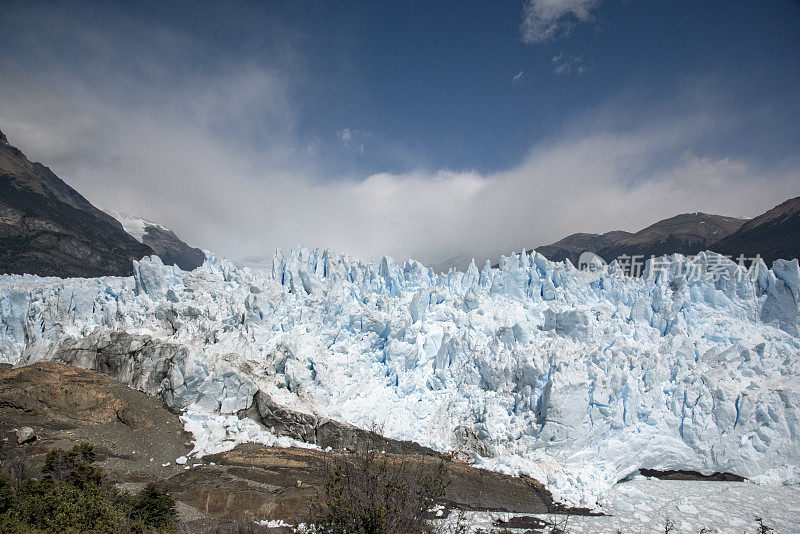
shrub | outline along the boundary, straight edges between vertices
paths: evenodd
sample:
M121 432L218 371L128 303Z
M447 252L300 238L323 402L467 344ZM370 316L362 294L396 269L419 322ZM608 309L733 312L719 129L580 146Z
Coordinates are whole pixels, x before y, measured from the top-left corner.
M132 531L137 532L147 532L149 528L168 530L173 528L176 515L175 502L165 489L155 483L148 483L138 494L132 497L129 515Z
M17 487L25 480L33 477L39 472L34 467L30 461L28 448L13 448L1 452L2 456L3 470L8 477L8 481L13 488Z
M319 533L332 534L408 534L428 532L427 514L437 498L443 496L447 486L446 467L443 461L435 467L419 459L399 458L388 457L375 451L363 451L357 453L336 455L327 467L328 475L323 495L318 495L311 505L309 524Z
M4 473L0 473L0 516L6 513L12 507L14 494L13 489Z
M759 517L754 520L758 523L758 533L761 534L767 534L773 530L772 528L764 524L764 521L762 517Z
M101 469L94 466L95 456L93 448L87 444L80 444L67 451L55 449L48 452L42 469L43 479L27 477L18 481L15 488L5 476L0 475L0 533L87 533L92 534L119 533L158 533L175 532L175 503L165 490L154 484L148 484L138 495L121 494L107 481ZM26 472L32 471L25 461ZM23 472L16 468L16 474Z
M114 533L120 521L119 511L115 509L113 502L102 490L99 486L92 484L83 487L79 487L63 482L29 479L17 489L12 510L8 517L13 522L46 532Z
M95 452L91 445L84 443L74 446L68 452L60 449L53 449L47 453L42 471L45 475L45 479L50 479L56 482L66 482L80 489L84 488L88 485L100 486L103 480L103 473L101 469L91 465L95 460Z

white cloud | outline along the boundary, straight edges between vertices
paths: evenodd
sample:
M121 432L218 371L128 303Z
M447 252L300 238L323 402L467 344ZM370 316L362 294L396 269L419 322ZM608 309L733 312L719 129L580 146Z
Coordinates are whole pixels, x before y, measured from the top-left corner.
M522 83L524 76L524 71L520 71L519 73L515 74L512 78L512 84L515 85Z
M521 27L523 41L527 43L540 43L554 40L560 35L569 33L574 24L574 18L583 23L593 18L592 12L599 4L601 0L528 0L524 7L523 21Z
M566 54L562 51L557 55L552 57L551 61L553 65L554 71L558 76L573 74L583 74L587 72L590 66L589 63L585 62L581 56L574 56Z
M159 108L145 114L109 108L93 100L77 106L54 92L41 91L34 100L8 100L8 83L0 83L1 100L14 105L14 114L2 106L0 128L32 158L43 161L96 204L143 216L171 227L187 241L232 258L270 257L276 247L288 248L298 243L346 252L361 258L377 258L386 253L400 258L415 257L431 264L460 254L482 258L551 242L576 231L634 230L677 213L697 211L736 215L755 215L799 193L800 169L797 165L780 172L756 167L734 158L714 158L686 152L670 165L671 153L694 138L698 123L691 118L655 122L648 126L614 132L609 122L581 124L551 142L533 147L523 162L502 171L486 174L442 170L376 174L348 180L326 181L324 171L305 164L304 151L291 149L259 151L233 144L188 116L170 117Z
M729 118L694 113L681 102L661 102L635 108L623 99L534 146L523 160L493 173L422 170L400 174L387 172L334 180L309 155L315 148L295 135L296 110L286 73L276 66L226 60L184 82L169 64L138 70L155 75L116 78L58 63L57 58L40 58L44 74L19 68L0 56L0 129L32 159L44 162L96 205L139 215L166 225L192 244L232 258L270 257L275 248L306 244L375 259L385 254L435 263L459 255L483 257L548 243L577 231L635 230L676 213L699 211L735 215L755 215L800 192L800 163L795 159L762 166L730 155L711 157L697 148L705 137L727 128ZM359 143L369 132L343 127L327 141L333 143ZM135 42L136 57L165 57L164 50L144 49L152 44ZM114 45L98 39L97 46L113 52Z
M347 144L352 140L352 134L349 128L344 128L336 132L337 137L339 138L342 143Z
M347 128L343 128L336 132L336 136L343 148L363 154L365 152L364 141L369 136L369 132L363 130L359 130Z

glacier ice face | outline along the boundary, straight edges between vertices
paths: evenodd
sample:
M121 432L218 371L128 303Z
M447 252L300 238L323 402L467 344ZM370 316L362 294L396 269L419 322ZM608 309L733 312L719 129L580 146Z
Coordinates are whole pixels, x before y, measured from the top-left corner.
M558 500L591 507L615 482L639 468L727 471L761 482L800 482L800 269L797 262L776 261L771 271L759 263L749 277L737 278L737 265L709 252L693 260L703 276L685 277L682 256L663 257L659 270L649 263L642 279L619 277L616 263L594 273L578 272L570 263L552 263L536 253L505 256L498 267L437 274L416 261L363 263L326 251L301 249L275 255L271 273L245 269L209 254L203 267L189 273L164 265L155 256L136 263L132 278L63 279L5 275L0 278L0 360L18 364L53 358L84 366L108 366L115 376L187 410L196 436L207 427L206 446L223 434L254 435L251 426L242 426L233 414L250 406L257 390L288 409L369 429L379 427L386 436L468 456L478 465L503 472L527 474L544 482ZM98 346L110 357L97 360Z

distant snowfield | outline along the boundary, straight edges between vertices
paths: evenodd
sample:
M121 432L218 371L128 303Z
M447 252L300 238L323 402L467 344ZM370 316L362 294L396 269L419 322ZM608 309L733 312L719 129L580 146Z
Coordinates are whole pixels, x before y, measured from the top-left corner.
M411 440L442 451L455 451L482 467L512 474L523 473L542 481L560 502L593 507L614 492L614 484L639 468L730 472L764 484L800 483L800 271L797 260L776 262L771 271L760 263L748 276L733 263L712 253L698 255L693 264L695 276L683 276L684 258L676 255L649 266L641 280L621 276L615 263L591 275L535 254L505 257L498 266L439 275L417 262L365 264L325 251L300 249L274 257L272 273L242 268L209 254L204 266L190 273L163 264L155 256L136 263L134 278L63 279L5 275L0 280L0 360L20 364L66 357L64 347L78 338L85 348L118 330L152 337L154 348L123 373L132 385L163 396L172 406L189 410L185 422L198 439L197 453L230 447L243 440L280 443L281 438L232 416L249 404L257 388L288 407L368 428L379 427L388 437Z
M104 212L114 218L122 224L124 230L140 242L143 242L144 236L147 231L148 227L153 227L164 230L168 230L166 228L156 223L137 217L126 214L115 210L105 209Z

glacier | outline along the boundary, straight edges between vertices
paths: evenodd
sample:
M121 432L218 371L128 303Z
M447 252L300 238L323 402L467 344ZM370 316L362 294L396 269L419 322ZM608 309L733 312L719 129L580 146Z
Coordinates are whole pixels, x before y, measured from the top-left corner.
M690 260L700 276L685 276L686 257L675 255L648 262L641 278L622 277L617 262L589 274L566 262L555 263L534 252L504 256L498 265L439 274L415 261L361 262L331 251L300 248L275 254L271 272L241 268L208 252L203 266L187 273L152 256L135 263L133 278L61 279L22 275L0 275L0 360L20 366L49 358L109 373L132 386L161 396L169 405L186 411L185 421L197 438L219 450L248 439L285 445L307 440L300 435L266 441L243 416L258 393L305 421L338 421L457 455L487 469L530 476L544 483L557 501L595 508L615 483L642 468L730 472L769 485L800 482L800 272L797 260L755 264L750 271L709 251Z

